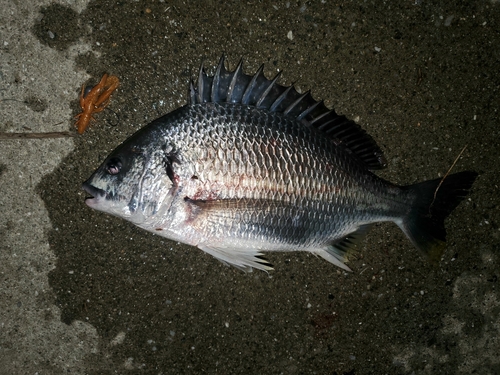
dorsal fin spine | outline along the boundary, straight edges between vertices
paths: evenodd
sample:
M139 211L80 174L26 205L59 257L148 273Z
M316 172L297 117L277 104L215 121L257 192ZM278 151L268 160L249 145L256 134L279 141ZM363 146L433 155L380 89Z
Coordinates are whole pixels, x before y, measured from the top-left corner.
M330 110L314 118L309 122L312 124L314 124L319 121L328 116L333 111L335 113L333 110Z
M341 117L337 117L329 120L321 124L318 128L321 131L327 131L326 128L330 126L336 122L338 122L342 121L342 119Z
M233 94L235 90L235 88L238 82L238 78L242 71L242 64L243 62L241 58L240 61L237 66L236 70L233 72L233 76L231 80L231 82L228 89L227 102L233 102Z
M256 107L259 107L263 104L262 103L269 93L273 87L276 83L278 79L281 74L281 72L278 72L275 77L271 80L268 86L256 103Z
M198 76L198 89L197 93L198 99L197 103L203 103L204 89L204 78L205 72L204 74L204 69L203 62L200 67L200 68Z
M292 86L288 86L283 92L273 103L270 108L271 113L276 111L278 107L287 96L292 88L294 87Z
M264 67L263 63L252 77L251 80L246 88L242 98L242 104L247 105L249 104L250 94L251 94L256 82L259 75L262 74Z
M188 104L195 104L196 102L196 90L194 86L194 83L191 79L188 92Z
M308 90L307 92L303 94L300 96L283 111L284 114L287 115L310 93Z
M220 60L213 78L211 92L211 101L214 102L219 102L219 97L218 92L219 94L220 81L221 69L223 68L224 64L224 56L221 56Z
M317 107L321 104L323 104L323 101L318 101L310 106L297 116L297 119L300 120L301 120L310 113Z

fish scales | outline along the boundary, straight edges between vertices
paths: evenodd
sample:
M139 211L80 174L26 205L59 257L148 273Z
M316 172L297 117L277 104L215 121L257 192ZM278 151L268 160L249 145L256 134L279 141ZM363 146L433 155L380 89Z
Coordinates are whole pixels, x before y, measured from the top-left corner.
M310 251L347 270L346 262L355 245L375 222L392 221L402 229L414 245L434 260L440 258L444 249L445 235L444 220L468 193L477 175L473 172L464 172L410 186L398 186L380 178L371 171L386 166L383 154L373 139L356 124L314 100L309 93L300 94L292 87L285 87L265 78L260 68L254 76L244 75L240 63L234 72L226 71L222 58L213 77L208 76L202 66L197 83L190 86L190 103L154 121L140 130L112 152L94 174L82 186L92 196L85 201L91 207L126 219L145 229L174 240L196 246L224 262L245 270L255 268L268 270L273 268L261 255L266 251Z
M194 200L211 200L254 199L267 201L265 206L251 207L247 204L224 208L222 212L217 212L217 222L210 215L197 217L199 232L208 231L204 237L214 237L213 229L226 231L229 237L251 239L272 238L275 251L291 245L298 249L331 241L355 230L354 224L370 220L376 217L377 212L370 209L375 201L383 202L382 193L388 194L388 199L393 199L389 190L380 185L378 190L375 186L379 180L363 184L375 190L373 194L360 183L364 180L355 174L360 167L356 159L344 157L345 153L336 152L341 149L327 140L304 128L302 124L286 119L282 115L253 110L239 105L210 103L192 106L182 119L194 117L196 113L210 120L210 130L206 131L204 121L192 122L170 123L169 132L162 136L167 139L174 139L174 143L185 142L186 151L182 153L183 163L194 166L194 181L190 169L182 178L186 180L183 194ZM225 141L230 133L238 134L242 149L250 150L247 164L253 167L238 176L230 173L227 162L231 153ZM233 210L252 210L250 221L235 220ZM292 157L288 162L274 152L275 142ZM279 179L273 179L271 172L282 163L286 167L281 171ZM401 204L399 209L394 206L392 217L398 217L407 205ZM313 222L307 213L313 210L319 210L317 219ZM200 157L199 148L210 150L206 158ZM330 162L337 166L328 173L324 172ZM270 202L280 202L279 206L269 210ZM319 233L320 224L327 227ZM318 207L315 202L326 202ZM335 219L341 215L342 223ZM363 206L363 210L357 209L356 205ZM274 124L265 127L258 124ZM187 128L198 130L188 132ZM290 223L290 218L295 218L294 222ZM392 214L386 210L385 215ZM198 142L197 147L191 147Z
M329 158L326 154L326 144L320 144L315 147L313 134L308 134L310 145L300 143L301 139L305 138L305 134L299 134L293 129L294 123L284 121L271 131L254 125L256 118L241 119L239 112L247 112L247 108L237 106L231 105L217 105L209 112L213 118L214 130L206 135L202 131L188 135L185 130L172 128L173 134L166 137L176 136L185 141L189 151L183 154L187 162L194 166L194 173L198 178L201 192L217 193L217 199L249 198L248 194L254 194L251 198L271 199L275 193L278 199L288 201L302 197L312 199L332 199L336 189L334 182L338 177L320 172L329 165ZM224 139L231 136L231 131L238 135L235 145L226 143ZM243 161L233 157L234 152L244 153L248 151ZM217 180L218 188L201 186L203 182L210 183ZM194 106L193 112L204 111L207 105L200 107ZM302 149L300 160L295 150ZM222 117L218 112L232 112ZM180 124L180 127L191 127L191 124ZM203 122L193 126L203 128ZM275 119L263 119L275 123ZM196 144L197 148L189 146ZM229 167L234 164L233 170Z

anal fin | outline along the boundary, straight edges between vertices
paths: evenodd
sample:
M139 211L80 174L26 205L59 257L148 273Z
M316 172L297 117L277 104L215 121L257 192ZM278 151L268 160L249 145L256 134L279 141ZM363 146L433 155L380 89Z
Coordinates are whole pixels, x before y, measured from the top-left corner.
M238 249L207 245L197 245L200 249L213 256L221 262L235 267L246 272L251 272L253 268L259 269L265 271L269 271L274 269L272 265L265 259L260 251L256 249Z
M345 264L348 260L348 256L355 252L356 245L362 240L371 227L371 224L361 226L355 231L329 245L312 252L346 271L353 271Z

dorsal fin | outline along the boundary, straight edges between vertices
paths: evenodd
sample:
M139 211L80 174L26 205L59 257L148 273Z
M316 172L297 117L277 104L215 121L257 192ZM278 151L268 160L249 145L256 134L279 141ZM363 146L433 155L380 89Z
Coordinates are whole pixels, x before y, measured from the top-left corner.
M227 71L224 65L224 59L222 55L214 76L208 76L202 64L199 71L197 84L191 83L189 93L190 104L197 104L209 102L228 103L239 103L245 105L252 106L293 117L317 129L337 144L341 144L359 158L368 169L381 169L385 167L386 161L381 150L371 136L366 133L361 127L354 122L326 107L322 101L316 101L309 92L301 94L292 86L283 86L277 83L280 73L270 80L263 75L263 64L252 77L243 73L241 59L235 71Z

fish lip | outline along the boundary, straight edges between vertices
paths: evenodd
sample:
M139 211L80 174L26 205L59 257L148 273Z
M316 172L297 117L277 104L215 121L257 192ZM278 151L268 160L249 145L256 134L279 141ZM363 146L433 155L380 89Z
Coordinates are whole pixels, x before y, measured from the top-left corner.
M85 202L88 206L92 207L96 205L105 195L105 191L94 186L87 182L82 183L82 189L91 195L90 197L86 197Z

